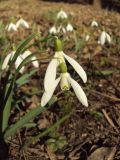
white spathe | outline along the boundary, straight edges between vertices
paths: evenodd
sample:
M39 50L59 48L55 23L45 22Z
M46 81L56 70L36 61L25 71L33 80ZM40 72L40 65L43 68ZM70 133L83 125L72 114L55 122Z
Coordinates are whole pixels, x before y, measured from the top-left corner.
M98 22L94 20L91 22L91 26L94 27L98 27Z
M51 99L54 92L59 82L60 82L61 89L64 90L69 90L71 85L78 99L84 106L88 107L87 97L86 96L83 90L79 84L73 79L71 77L69 73L67 72L65 73L61 73L60 77L56 80L54 80L53 85L51 89L44 92L41 100L41 106L44 107L49 101Z
M67 13L61 9L58 13L57 15L57 19L67 19L68 17Z
M55 26L54 26L50 28L49 33L52 34L56 34L57 32L57 30Z
M29 25L27 21L26 21L22 18L20 19L16 22L16 27L18 28L20 27L27 28L28 30L29 26Z
M68 32L72 32L73 31L73 27L69 22L66 27L66 29Z
M17 26L13 23L11 23L7 25L6 28L8 32L13 31L17 31Z
M110 45L111 41L111 38L109 34L107 32L103 31L100 36L99 41L98 39L98 44L104 45L107 41Z

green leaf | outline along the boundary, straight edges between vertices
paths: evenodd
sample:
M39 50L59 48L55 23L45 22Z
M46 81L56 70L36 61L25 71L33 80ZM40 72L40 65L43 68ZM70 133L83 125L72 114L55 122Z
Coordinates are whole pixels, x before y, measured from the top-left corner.
M19 130L21 128L32 119L47 109L47 107L42 107L39 105L38 107L32 110L25 115L17 122L9 127L6 131L4 135L4 139L6 139L11 136L15 134L17 130Z
M114 70L103 70L101 71L95 71L96 76L97 75L101 75L101 74L105 76L108 76L114 73L116 71Z
M37 73L37 69L33 69L35 70L30 71L30 73L27 73L22 76L18 79L17 78L16 83L20 86L27 83L29 80L28 81L29 77L31 77L36 71Z

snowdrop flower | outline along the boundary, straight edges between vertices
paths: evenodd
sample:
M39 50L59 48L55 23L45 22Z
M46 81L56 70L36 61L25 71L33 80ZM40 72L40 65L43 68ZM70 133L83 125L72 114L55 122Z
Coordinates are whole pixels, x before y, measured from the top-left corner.
M90 35L86 35L85 40L86 42L89 41L90 37Z
M21 18L21 19L18 20L16 24L17 29L18 28L20 27L27 28L28 30L29 26L28 22Z
M26 51L22 54L20 54L17 58L15 62L15 68L17 69L21 63L22 63L25 58L26 58L31 54L33 54L29 51L30 50ZM5 57L5 58L2 65L2 70L7 70L9 66L9 61L12 60L13 57L15 53L15 51L14 51L10 53ZM39 64L35 56L34 55L31 59L33 66L37 68L39 67ZM20 70L19 72L22 73L24 72L25 67L23 66Z
M57 30L57 33L60 33L62 31L65 35L66 31L65 28L61 25L60 25Z
M39 62L37 60L36 56L32 56L31 59L32 63L35 68L39 68ZM31 51L27 50L22 54L21 55L21 56L23 60L32 54Z
M98 25L97 21L93 20L91 24L92 27L98 27Z
M65 11L61 10L60 10L57 15L57 19L67 19L68 17L67 13Z
M17 31L17 28L15 24L13 23L11 23L7 25L6 28L8 31L8 32L13 31Z
M7 55L4 60L2 66L2 70L7 70L8 69L10 60L12 60L13 57L15 53L15 51L13 51ZM22 62L23 60L21 56L18 56L15 62L15 68L17 69ZM24 69L24 65L20 70L20 73L23 73Z
M49 33L52 34L56 34L57 32L56 27L54 26L50 28Z
M68 32L72 32L73 30L73 26L69 23L68 22L66 29Z
M78 99L83 105L88 106L87 100L86 96L84 92L78 83L73 79L72 79L70 75L67 71L67 67L65 61L65 59L69 62L78 74L82 79L84 83L87 81L87 77L86 73L80 65L72 58L66 55L61 49L62 48L58 46L58 47L60 49L56 50L54 57L49 64L47 69L46 72L44 80L44 87L45 91L42 97L41 102L41 106L45 106L51 98L59 82L62 90L69 90L72 85L72 87ZM57 68L59 67L61 72L60 77L56 79ZM58 41L58 45L61 43L59 39Z
M103 31L100 36L99 41L98 39L98 44L104 45L106 42L111 43L111 38L109 34L107 32Z

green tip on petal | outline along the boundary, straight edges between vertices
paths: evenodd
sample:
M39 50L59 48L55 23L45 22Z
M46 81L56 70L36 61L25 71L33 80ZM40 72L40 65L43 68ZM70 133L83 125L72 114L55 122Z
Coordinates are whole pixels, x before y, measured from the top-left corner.
M62 51L63 49L63 45L61 40L57 38L56 40L55 38L55 51Z

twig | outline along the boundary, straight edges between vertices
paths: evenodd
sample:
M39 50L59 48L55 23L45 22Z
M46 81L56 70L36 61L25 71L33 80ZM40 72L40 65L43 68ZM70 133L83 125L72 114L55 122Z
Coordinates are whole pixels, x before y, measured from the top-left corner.
M120 132L118 130L111 119L110 118L105 110L106 109L102 109L102 111L105 117L111 126L118 132Z
M90 92L92 92L96 94L98 94L106 98L108 98L114 101L120 102L120 98L115 97L108 95L107 95L103 93L98 92L100 91L90 90Z

